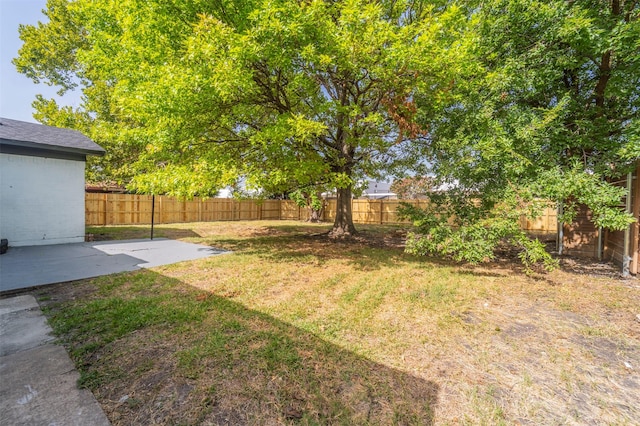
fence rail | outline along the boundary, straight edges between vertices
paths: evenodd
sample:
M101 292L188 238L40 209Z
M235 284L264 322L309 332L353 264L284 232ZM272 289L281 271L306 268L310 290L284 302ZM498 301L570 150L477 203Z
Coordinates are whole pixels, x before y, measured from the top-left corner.
M305 220L308 216L308 210L299 206L291 200L241 200L216 198L210 199L197 198L186 200L165 196L155 196L154 222L158 224L217 221L260 220ZM87 226L151 224L152 195L86 193L85 204L85 222ZM352 201L353 219L355 223L368 224L399 224L408 222L398 219L398 207L402 201L420 207L426 207L427 200L364 200L358 199ZM555 233L557 229L557 216L555 208L547 208L541 217L532 222L523 217L521 221L521 227L528 232L546 234ZM336 208L336 200L329 200L323 214L323 220L331 221L335 218Z

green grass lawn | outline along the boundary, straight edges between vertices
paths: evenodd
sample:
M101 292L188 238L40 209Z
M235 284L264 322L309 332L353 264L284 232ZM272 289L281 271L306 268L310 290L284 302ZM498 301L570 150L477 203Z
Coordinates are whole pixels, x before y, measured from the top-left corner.
M640 334L635 315L640 313L640 287L635 280L623 281L600 268L577 265L545 275L527 275L508 260L473 267L442 260L418 258L404 254L400 246L403 230L395 227L360 227L363 236L353 241L329 241L322 235L330 226L290 222L221 222L157 226L155 235L230 249L233 253L152 269L51 286L36 291L59 339L66 345L81 373L81 385L91 388L113 424L419 424L633 424L640 416ZM87 232L102 238L140 238L148 235L148 227L88 228Z

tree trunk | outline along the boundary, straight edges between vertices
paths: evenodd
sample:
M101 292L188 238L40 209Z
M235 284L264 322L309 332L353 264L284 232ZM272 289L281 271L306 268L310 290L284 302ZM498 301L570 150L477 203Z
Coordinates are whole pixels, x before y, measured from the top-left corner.
M312 195L310 194L304 194L306 201L306 206L309 210L309 214L307 220L308 222L317 223L322 222L324 213L325 205L325 200L320 192L318 192Z
M309 215L309 216L307 220L308 222L317 223L322 222L322 218L324 210L324 206L320 209L315 209L311 207L310 206Z
M345 189L337 188L337 196L336 215L333 228L329 235L332 237L348 237L356 234L356 230L353 223L352 208L352 193L351 188L343 188Z

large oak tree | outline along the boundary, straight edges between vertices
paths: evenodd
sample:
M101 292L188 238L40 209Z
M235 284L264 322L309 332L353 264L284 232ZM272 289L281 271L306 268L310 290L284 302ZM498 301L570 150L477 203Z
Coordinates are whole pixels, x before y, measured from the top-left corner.
M99 165L92 170L112 172L140 191L181 195L207 195L242 177L249 186L287 191L301 186L335 187L339 203L333 231L336 235L355 233L351 212L352 187L361 179L425 166L417 158L418 151L426 146L426 132L415 123L415 97L436 107L447 94L464 49L457 43L456 30L463 22L459 9L420 1L240 0L49 0L45 13L51 21L19 29L25 43L14 63L23 74L68 90L78 85L84 95L84 104L76 111L58 108L52 100L37 100L37 117L48 123L80 126L114 152L108 164Z

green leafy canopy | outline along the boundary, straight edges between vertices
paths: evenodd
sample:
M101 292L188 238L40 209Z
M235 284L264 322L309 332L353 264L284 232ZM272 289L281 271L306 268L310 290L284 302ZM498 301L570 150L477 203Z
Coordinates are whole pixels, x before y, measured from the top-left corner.
M433 167L432 173L444 182L465 188L472 198L482 197L484 206L490 207L507 199L541 198L571 205L582 202L592 209L596 225L612 229L623 229L633 220L618 208L623 191L608 184L608 179L623 176L634 167L640 153L640 142L637 131L640 121L640 7L636 1L577 0L572 2L544 0L495 0L487 2L468 2L470 21L464 38L475 59L462 68L447 106L425 117L423 124L431 127L433 138L429 160ZM431 101L418 99L419 108L430 108Z
M24 44L15 63L26 75L68 88L79 83L86 98L80 111L92 133L109 147L134 153L136 158L125 156L118 162L133 189L181 195L207 195L243 176L249 186L285 190L313 185L343 189L338 198L350 198L351 188L361 177L397 173L422 166L417 157L419 142L426 134L415 122L416 109L413 101L418 95L436 105L445 97L463 51L455 46L455 29L465 22L460 9L410 1L255 1L75 0L49 0L47 13L50 23L20 29ZM54 122L55 113L43 110L52 104L40 101L39 117ZM52 43L63 55L38 56ZM350 216L340 226L353 228Z
M640 94L640 7L636 1L577 0L573 1L529 0L465 1L469 25L461 40L473 59L460 68L447 105L434 110L430 99L416 98L419 111L428 111L418 119L432 130L431 146L427 157L440 190L431 197L432 207L423 212L405 211L421 229L409 243L410 250L423 253L445 253L459 259L474 261L491 256L497 244L507 238L522 249L522 256L540 259L538 247L523 242L525 237L515 226L520 214L534 215L541 200L557 202L563 209L562 221L572 222L578 205L585 204L591 209L596 226L617 230L623 229L636 219L619 207L625 191L611 183L633 169L639 156ZM454 217L455 227L440 218Z

